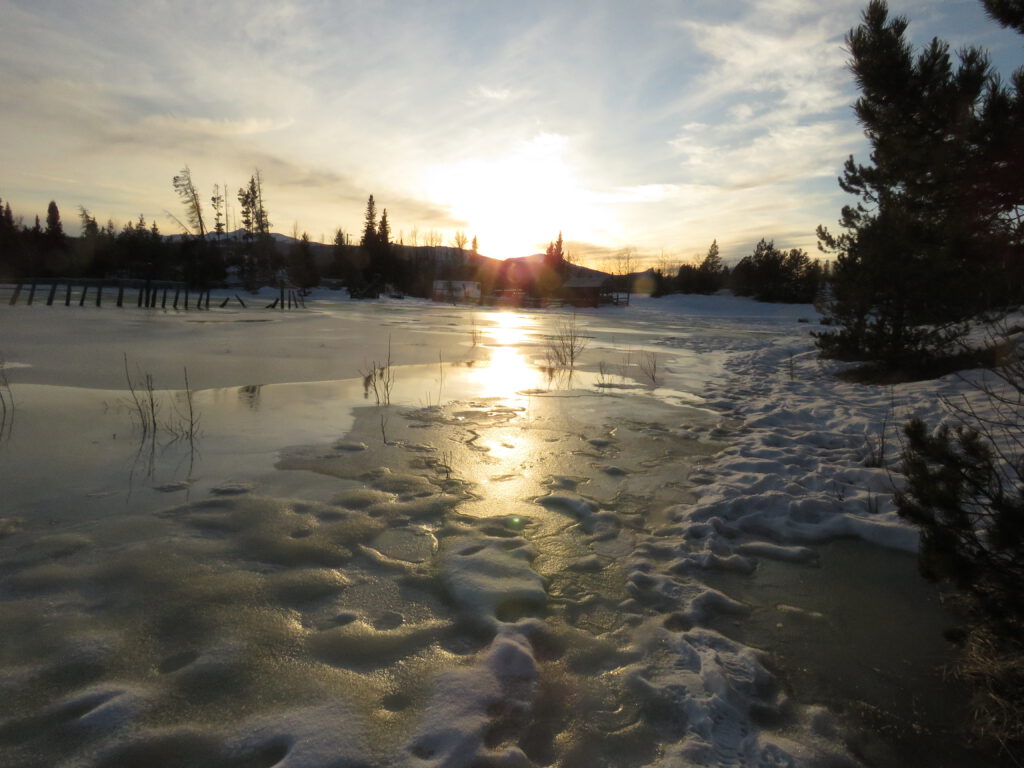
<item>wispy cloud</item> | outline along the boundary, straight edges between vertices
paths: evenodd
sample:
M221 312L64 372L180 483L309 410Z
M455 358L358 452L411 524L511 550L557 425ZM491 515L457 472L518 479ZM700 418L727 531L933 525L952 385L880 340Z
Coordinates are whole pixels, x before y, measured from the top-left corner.
M578 0L475 4L452 0L422 3L234 0L94 0L88 4L51 0L0 0L0 163L4 197L42 211L51 195L69 207L82 202L100 216L132 217L177 205L169 179L187 162L202 183L241 184L257 166L265 172L275 220L320 230L358 227L367 194L374 193L399 229L460 228L479 235L483 251L515 236L518 249L541 247L562 228L566 237L611 252L631 244L650 253L704 251L711 239L740 248L762 236L805 238L787 245L813 246L813 227L836 218L843 196L829 179L862 139L848 107L853 98L842 35L857 23L864 0L742 0L722 5ZM941 28L948 4L932 4L926 28ZM907 0L894 10L915 17L928 0Z

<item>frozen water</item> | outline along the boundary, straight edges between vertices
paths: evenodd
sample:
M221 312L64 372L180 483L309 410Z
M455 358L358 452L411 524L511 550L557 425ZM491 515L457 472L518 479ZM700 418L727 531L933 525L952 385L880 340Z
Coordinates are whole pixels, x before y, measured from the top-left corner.
M864 467L865 445L887 421L892 394L838 383L813 359L802 318L815 318L811 307L770 307L728 297L673 297L577 314L589 344L573 377L542 370L547 340L558 331L555 312L496 312L415 302L313 302L308 311L281 314L262 310L185 313L7 306L0 291L1 344L15 409L0 446L0 627L0 763L23 766L684 766L913 764L913 752L864 735L873 727L850 702L878 704L903 680L916 690L943 659L882 655L878 674L851 661L878 636L844 631L910 602L920 606L920 633L943 621L935 603L865 578L857 601L858 567L833 541L846 536L911 551L917 539L893 513L885 469ZM155 439L142 440L124 389L124 356L133 370L152 373L162 422ZM182 372L187 366L201 422L194 441L163 427L183 407ZM820 626L856 644L838 654L794 640ZM926 732L945 712L901 706L880 710ZM395 384L379 404L364 373L390 358ZM924 383L901 392L900 415L919 411L931 391ZM862 687L829 686L827 673L836 658ZM878 574L898 556L864 545ZM946 753L941 745L917 754L921 766Z

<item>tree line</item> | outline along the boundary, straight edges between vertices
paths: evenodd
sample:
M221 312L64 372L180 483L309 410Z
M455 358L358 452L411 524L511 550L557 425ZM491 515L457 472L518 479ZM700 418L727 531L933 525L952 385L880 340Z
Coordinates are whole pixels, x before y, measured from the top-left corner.
M726 289L739 296L751 297L759 301L790 303L811 303L820 296L830 277L830 263L811 258L804 250L796 248L786 250L775 247L774 241L762 238L750 254L744 256L731 268L724 263L716 240L712 242L706 255L698 263L680 265L675 273L664 268L655 268L654 273L655 284L654 296L675 292L689 294L713 294Z
M198 190L188 165L172 178L172 186L184 209L181 218L168 214L180 227L181 233L166 237L155 221L147 222L144 215L119 227L112 219L102 224L86 208L79 206L79 237L67 236L56 201L50 201L44 223L37 215L32 226L14 217L9 201L0 200L0 281L55 277L158 279L183 281L200 289L232 279L251 289L286 281L303 289L314 287L324 278L342 282L356 293L383 289L384 285L411 295L430 296L434 279L472 279L479 277L478 240L473 236L471 250L465 250L469 240L463 232L456 233L454 249L442 247L436 231L425 234L423 247L394 241L386 208L378 221L373 194L368 200L364 230L358 244L353 244L351 236L338 227L331 246L311 242L308 232L293 231L292 241L283 247L273 236L262 174L257 170L236 193L239 229L228 233L226 188L216 184L208 199Z

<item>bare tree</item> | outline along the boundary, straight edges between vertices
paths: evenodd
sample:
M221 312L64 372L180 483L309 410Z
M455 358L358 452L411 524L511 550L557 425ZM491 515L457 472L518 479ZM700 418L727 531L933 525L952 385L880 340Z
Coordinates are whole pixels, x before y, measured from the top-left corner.
M632 274L637 271L637 266L634 249L628 246L617 253L615 259L615 274L618 278L618 290L625 291L626 304L629 304L633 286L633 281Z

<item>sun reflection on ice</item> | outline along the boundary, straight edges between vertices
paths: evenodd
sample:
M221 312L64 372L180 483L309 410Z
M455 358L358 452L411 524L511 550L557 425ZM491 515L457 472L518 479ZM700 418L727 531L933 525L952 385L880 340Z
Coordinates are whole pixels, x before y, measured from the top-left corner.
M526 392L544 387L544 375L534 366L522 350L531 338L531 320L528 316L512 312L498 312L487 318L494 324L483 332L491 339L485 346L490 354L487 364L474 370L472 379L479 388L478 396L486 398L498 398L508 405L522 405L527 397Z

